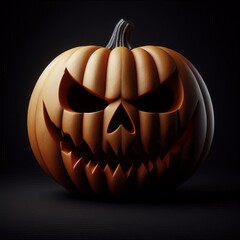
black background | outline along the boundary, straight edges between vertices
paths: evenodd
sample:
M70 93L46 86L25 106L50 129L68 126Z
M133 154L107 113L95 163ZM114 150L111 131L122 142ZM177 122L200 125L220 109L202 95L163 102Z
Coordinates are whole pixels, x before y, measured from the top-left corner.
M0 209L0 239L7 239L208 239L240 239L239 223L240 203L239 117L239 35L240 24L239 17L239 8L236 3L229 1L223 4L215 2L167 1L118 1L112 2L96 1L1 1L3 14L1 72L1 100L3 107L1 116ZM203 77L211 95L215 114L215 133L213 143L207 159L196 174L175 191L168 192L154 199L142 199L125 202L100 201L77 198L68 193L43 173L35 160L28 141L26 124L27 108L31 93L39 76L49 62L63 51L81 45L106 45L117 21L123 18L131 20L136 27L132 37L132 45L136 46L153 44L171 48L185 55L196 67Z

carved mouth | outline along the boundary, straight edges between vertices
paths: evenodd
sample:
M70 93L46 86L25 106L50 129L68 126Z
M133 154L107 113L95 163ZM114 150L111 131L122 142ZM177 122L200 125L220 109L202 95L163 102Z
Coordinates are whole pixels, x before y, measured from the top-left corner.
M125 155L116 155L110 146L106 153L99 149L96 153L92 153L89 147L84 140L78 147L74 146L68 134L63 134L62 140L60 142L60 146L61 152L63 159L67 155L69 159L67 160L72 162L72 168L74 169L79 162L81 161L84 166L89 166L93 170L97 167L101 167L104 171L109 168L113 175L114 172L121 169L126 176L129 177L130 173L135 172L141 171L141 169L147 173L153 171L161 172L163 168L168 168L171 160L180 154L180 147L172 146L169 151L165 152L162 158L156 153L152 155L145 153L142 147L137 147L137 144L133 145L127 152ZM159 144L157 142L155 148L159 150L163 147Z
M130 179L135 179L135 182L143 182L148 177L158 178L164 175L163 173L169 168L174 166L178 161L177 160L181 158L182 150L182 146L185 141L184 139L190 136L194 126L196 112L198 108L198 104L196 105L193 116L189 123L187 128L179 135L178 139L173 142L168 148L164 147L157 141L151 144L152 154L145 152L140 141L133 144L124 155L122 154L116 155L110 145L106 153L101 148L95 153L93 153L87 143L84 140L79 146L75 146L70 135L65 133L52 122L47 111L45 104L43 103L44 118L48 129L54 139L60 146L61 155L65 165L71 165L72 170L81 169L87 177L91 186L91 181L97 182L99 181L116 182L112 179L117 178L117 182L125 182Z

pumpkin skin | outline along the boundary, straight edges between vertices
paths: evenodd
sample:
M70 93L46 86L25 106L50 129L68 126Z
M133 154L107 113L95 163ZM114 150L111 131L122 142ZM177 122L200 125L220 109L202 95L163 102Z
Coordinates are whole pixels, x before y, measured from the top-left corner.
M83 46L68 50L57 57L49 64L39 78L31 96L28 112L28 130L31 147L36 158L43 170L60 184L71 191L78 191L83 194L109 195L120 196L130 192L140 192L153 186L161 189L177 186L192 176L206 157L212 141L214 124L212 103L207 89L199 73L187 59L175 51L164 47L154 46L146 46L130 49L124 45L112 48L97 46Z

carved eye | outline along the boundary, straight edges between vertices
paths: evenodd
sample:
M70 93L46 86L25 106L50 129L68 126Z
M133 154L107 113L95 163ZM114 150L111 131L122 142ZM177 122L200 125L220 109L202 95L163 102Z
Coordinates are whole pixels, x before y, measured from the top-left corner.
M108 102L101 98L93 94L81 85L74 83L70 88L67 95L67 102L70 108L76 112L94 112L99 111L104 109L108 106Z
M140 97L134 102L135 107L139 110L147 112L157 113L161 113L171 111L179 106L181 102L182 94L181 90L180 82L176 75L176 73L174 73L171 77L162 84L156 89L152 92L151 92Z
M108 105L109 103L104 99L99 96L96 95L81 85L78 84L71 76L67 70L66 69L60 85L59 94L59 99L61 104L64 109L68 109L72 110L76 112L85 112L87 113L99 111L105 109Z

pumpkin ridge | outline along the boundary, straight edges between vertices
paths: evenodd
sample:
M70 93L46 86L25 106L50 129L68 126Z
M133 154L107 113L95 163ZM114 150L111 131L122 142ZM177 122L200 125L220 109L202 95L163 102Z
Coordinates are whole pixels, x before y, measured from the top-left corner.
M106 82L107 67L108 63L109 55L111 51L109 49L105 48L99 48L92 52L91 54L87 60L86 59L86 64L84 68L83 78L82 82L82 86L83 86L88 89L95 94L100 96L103 98L105 94Z
M61 55L59 56L53 60L52 61L48 66L49 68L45 70L39 78L40 79L42 79L39 81L42 81L42 85L41 86L37 85L36 84L35 89L38 88L40 88L38 93L35 92L37 91L33 91L33 93L30 100L28 112L29 115L32 114L33 116L28 116L28 125L30 129L29 121L30 122L31 120L34 124L33 128L28 130L29 133L29 135L32 130L34 132L33 136L37 150L40 159L38 159L41 165L42 163L43 167L48 174L53 177L51 172L49 170L44 161L40 150L39 145L36 134L36 126L35 122L37 110L37 106L32 113L32 111L30 111L30 107L31 107L33 103L32 102L34 98L37 104L39 100L39 96L42 90L42 88L44 84L44 80L47 78L51 71L56 65L60 60ZM46 76L43 76L44 74L45 71ZM33 94L38 94L36 95L38 96L34 96ZM30 142L33 141L32 138ZM51 67L50 64L53 64Z
M35 120L38 112L41 111L43 112L43 106L41 97L44 91L45 87L48 81L47 82L49 76L52 72L59 62L63 61L64 58L66 53L68 53L70 58L71 54L75 52L79 48L74 48L62 53L59 57L60 57L56 64L54 66L51 71L49 71L47 76L44 79L45 82L44 83L41 87L37 100L36 99L37 104L35 114ZM35 121L34 132L35 132L34 134L36 138L37 142L37 147L39 148L39 152L41 152L39 145L40 143L38 137L36 123ZM50 174L56 182L62 182L61 179L57 179L57 178L53 176L52 171L51 174ZM44 165L46 165L47 170L50 171L49 168L46 163L43 157ZM69 186L65 186L66 188L70 187L71 189L71 185L67 185ZM70 181L67 182L70 183ZM41 155L42 157L42 152ZM41 100L41 104L40 102Z
M198 75L196 71L189 61L187 61L187 62L189 66L192 70L198 83L201 90L204 103L207 120L207 129L205 142L202 153L200 157L201 161L200 159L197 165L196 163L195 169L192 171L195 172L199 166L206 157L206 156L210 150L210 147L213 139L214 125L214 114L212 104L210 100L210 95L205 84L201 78L201 76L196 77Z
M137 80L137 87L138 97L140 97L145 94L147 94L151 91L154 91L159 85L160 84L159 75L154 58L152 56L148 51L141 47L137 47L139 48L136 48L131 51L133 55L135 63L136 72ZM151 62L148 67L145 63L148 63ZM148 86L145 85L148 84Z

